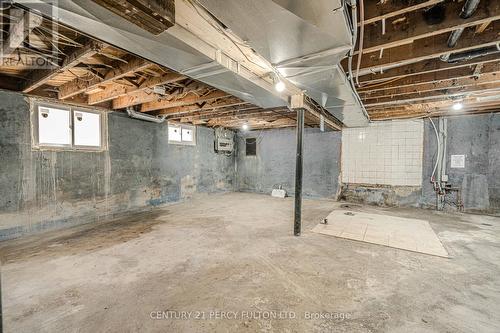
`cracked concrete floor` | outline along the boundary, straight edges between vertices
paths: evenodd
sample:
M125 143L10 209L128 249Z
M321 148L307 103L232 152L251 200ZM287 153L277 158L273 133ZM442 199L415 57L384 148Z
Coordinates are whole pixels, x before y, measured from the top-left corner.
M4 326L5 332L307 332L500 332L500 219L487 216L437 213L425 210L350 206L353 210L429 220L452 258L448 259L312 233L311 229L341 203L327 200L305 200L303 233L300 238L292 237L293 199L277 199L264 195L241 193L227 193L214 195L201 195L189 201L111 222L83 226L1 243Z

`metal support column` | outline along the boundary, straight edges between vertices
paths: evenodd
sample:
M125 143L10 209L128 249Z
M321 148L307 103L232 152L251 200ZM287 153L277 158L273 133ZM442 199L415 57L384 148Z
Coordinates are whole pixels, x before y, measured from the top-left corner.
M296 152L296 159L295 182L295 202L294 225L294 236L300 236L301 232L301 218L302 196L303 165L303 143L304 121L304 112L305 112L303 108L296 109L297 115L297 136L296 141L297 145Z

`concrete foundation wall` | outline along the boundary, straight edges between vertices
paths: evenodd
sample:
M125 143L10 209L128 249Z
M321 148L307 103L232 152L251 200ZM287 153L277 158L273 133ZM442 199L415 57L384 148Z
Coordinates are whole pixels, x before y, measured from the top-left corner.
M197 130L197 146L186 146L168 144L167 125L152 123L131 119L121 113L109 113L108 118L108 132L109 150L104 152L46 151L32 150L29 108L29 102L23 95L0 90L0 240L51 228L91 222L133 211L145 210L155 206L184 199L197 192L233 191L234 157L216 154L213 147L214 131L200 126Z
M500 151L500 114L484 114L479 115L448 117L447 160L447 172L449 176L449 183L456 187L461 187L465 211L499 214L500 210ZM346 200L379 205L398 206L415 206L429 208L435 207L436 197L430 179L435 162L436 148L436 138L430 121L426 118L424 130L424 149L422 179L422 187L369 186L352 184L343 184L341 198ZM466 155L465 168L461 169L450 168L450 155ZM447 196L447 201L455 201L454 193ZM452 205L447 205L447 209L454 209ZM434 119L436 126L438 119Z
M238 190L243 191L271 194L272 189L281 185L289 195L294 195L295 173L296 132L293 128L238 133L236 141L237 151L235 185ZM306 129L304 139L304 164L303 195L309 197L336 198L339 186L341 139L341 132L321 132L317 129ZM257 138L257 156L246 156L245 149L245 138Z

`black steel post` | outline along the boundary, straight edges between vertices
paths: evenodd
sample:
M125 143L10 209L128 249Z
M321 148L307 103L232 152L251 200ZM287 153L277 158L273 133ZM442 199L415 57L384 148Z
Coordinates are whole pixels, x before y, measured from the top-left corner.
M294 225L294 236L300 236L301 232L301 217L302 195L303 166L303 143L304 121L304 109L300 108L296 110L297 114L297 136L296 141L297 145L296 152L296 159L295 182L295 202Z

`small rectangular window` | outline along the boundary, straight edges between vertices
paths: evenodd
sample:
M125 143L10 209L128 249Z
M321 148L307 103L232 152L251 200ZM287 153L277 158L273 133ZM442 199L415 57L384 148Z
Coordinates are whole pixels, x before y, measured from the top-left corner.
M70 110L59 109L50 107L40 107L38 109L38 141L40 144L57 146L64 146L71 145L71 139Z
M256 138L246 138L246 156L256 156L257 145L256 142Z
M168 136L169 142L181 142L182 140L182 132L180 127L178 126L170 126L169 124L168 129Z
M32 118L34 126L32 127L33 135L33 148L40 148L66 149L83 150L101 150L106 148L106 137L107 133L106 124L106 114L98 111L81 109L68 106L61 106L46 104L33 99L32 102Z
M74 126L74 144L78 146L98 147L102 146L101 145L100 114L90 112L76 111L75 109L73 118Z
M196 145L196 127L188 125L178 125L168 124L168 133L169 143L189 145Z

